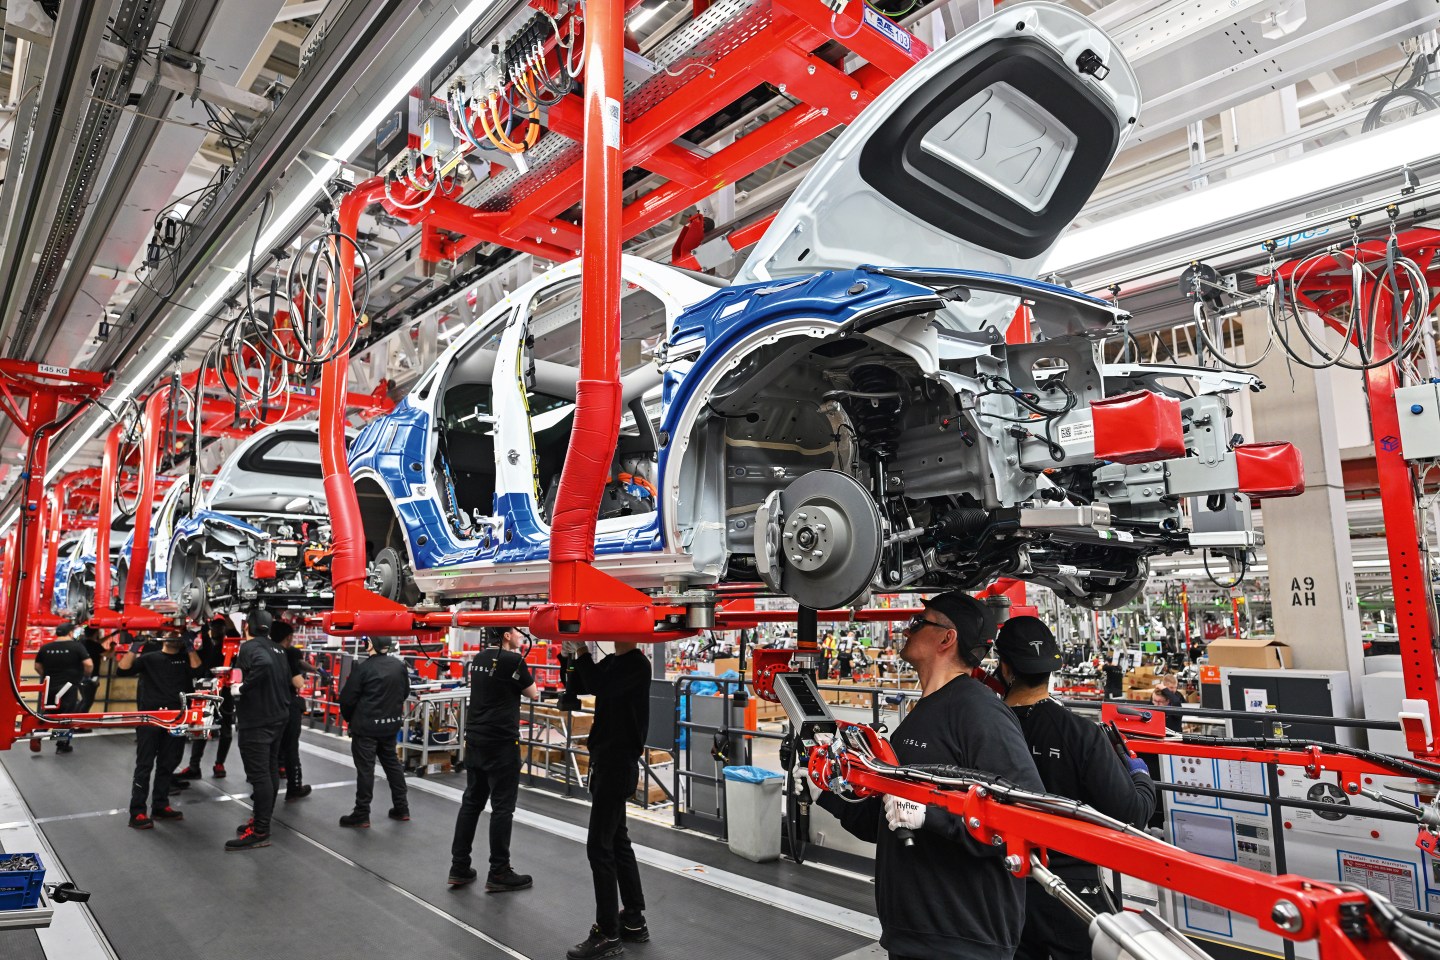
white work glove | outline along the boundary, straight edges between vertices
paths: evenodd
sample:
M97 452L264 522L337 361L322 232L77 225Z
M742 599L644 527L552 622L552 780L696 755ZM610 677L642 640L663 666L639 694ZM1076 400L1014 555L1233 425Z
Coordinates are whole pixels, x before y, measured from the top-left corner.
M583 643L576 641L564 641L562 644L561 654L568 659L573 659L578 657L584 652L585 648Z
M926 813L926 805L891 795L885 795L883 803L889 830L908 829L916 832L923 827Z

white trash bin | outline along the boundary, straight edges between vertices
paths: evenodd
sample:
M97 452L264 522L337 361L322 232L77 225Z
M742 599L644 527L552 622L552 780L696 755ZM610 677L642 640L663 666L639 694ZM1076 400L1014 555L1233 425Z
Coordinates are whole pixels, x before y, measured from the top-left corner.
M724 767L728 846L732 853L755 862L767 862L779 860L781 852L781 799L784 780L783 774L756 767Z

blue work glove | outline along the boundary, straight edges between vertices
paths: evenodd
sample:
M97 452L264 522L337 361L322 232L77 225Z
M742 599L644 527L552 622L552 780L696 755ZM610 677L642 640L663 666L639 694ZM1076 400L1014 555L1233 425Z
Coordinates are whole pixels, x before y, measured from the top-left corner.
M1144 774L1148 775L1149 771L1143 760L1137 757L1128 757L1126 763L1131 774Z

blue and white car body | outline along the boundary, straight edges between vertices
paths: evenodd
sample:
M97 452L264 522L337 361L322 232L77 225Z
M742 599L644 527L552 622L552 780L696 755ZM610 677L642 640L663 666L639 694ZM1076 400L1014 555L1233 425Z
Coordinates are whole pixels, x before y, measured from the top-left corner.
M622 262L622 431L596 529L596 566L636 587L686 602L724 581L757 582L815 608L851 603L867 591L979 586L1002 574L1044 583L1074 602L1110 607L1133 597L1146 578L1148 555L1187 548L1180 496L1102 498L1103 464L1096 459L1088 405L1115 392L1147 389L1177 397L1158 383L1186 370L1156 366L1109 368L1097 361L1097 341L1120 331L1127 315L1108 303L1032 279L1050 249L1092 191L1131 128L1140 103L1134 75L1108 37L1078 14L1050 3L1017 5L961 34L899 78L831 146L779 214L731 286L626 255ZM576 393L579 261L557 267L506 297L459 335L395 410L365 426L350 446L349 461L363 513L372 587L401 600L537 595L548 585L549 503L568 447ZM1255 378L1223 374L1188 402L1224 418L1217 394L1253 384ZM1045 339L1007 346L1004 332L1023 306ZM1042 423L1017 394L1051 411Z
M94 602L97 537L95 529L87 529L61 543L58 550L56 568L54 573L53 612L69 617L77 622L86 621L94 610ZM112 529L112 544L117 542L126 532L129 519L118 518ZM111 553L113 577L116 550L112 546Z
M319 459L318 436L314 423L287 422L259 431L234 450L201 495L191 498L186 480L175 485L182 490L157 511L146 591L154 584L157 602L168 598L182 615L194 619L260 602L273 609L323 606L333 599L329 573L331 535Z
M170 600L167 588L169 551L178 518L188 508L190 501L188 478L182 478L171 485L152 515L149 550L143 583L142 602L153 609L166 608ZM123 597L129 574L135 542L135 533L133 529L120 549L116 564L116 582L119 592Z

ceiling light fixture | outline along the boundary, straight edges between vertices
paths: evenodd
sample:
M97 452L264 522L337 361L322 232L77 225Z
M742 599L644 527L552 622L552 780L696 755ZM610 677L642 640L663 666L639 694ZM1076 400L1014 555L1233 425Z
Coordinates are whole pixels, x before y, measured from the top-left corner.
M1367 180L1388 171L1395 171L1397 187L1403 166L1416 166L1437 156L1436 144L1440 142L1440 111L1434 111L1405 123L1389 127L1266 168L1255 173L1225 181L1063 235L1045 262L1043 272L1064 275L1082 267L1138 248L1195 235L1253 215L1258 210L1281 207L1309 196L1329 194L1339 185Z
M392 106L413 89L422 77L479 18L494 0L472 0L445 28L426 51L412 61L409 68L388 91L376 100L377 105L332 155L351 159L367 143ZM342 168L342 163L332 159L325 162L313 175L293 201L275 218L256 244L257 249L273 249L298 217L307 211L326 185ZM223 283L197 306L184 323L168 338L167 345L177 345L188 339L198 327L209 321L234 287L235 283ZM174 351L166 349L157 352L111 401L123 400L144 389L159 369L170 359ZM107 425L102 417L92 423L81 436L46 472L46 483L53 481L77 453ZM241 261L226 271L243 279L245 271ZM16 519L13 512L0 526L1 531Z
M1353 84L1345 82L1324 90L1320 90L1296 101L1297 110L1322 101L1332 96L1337 96L1349 90Z

